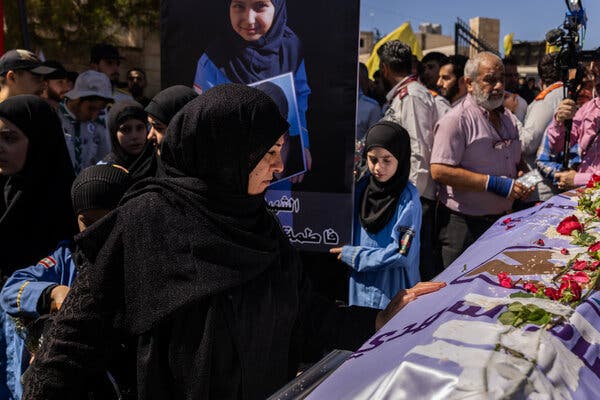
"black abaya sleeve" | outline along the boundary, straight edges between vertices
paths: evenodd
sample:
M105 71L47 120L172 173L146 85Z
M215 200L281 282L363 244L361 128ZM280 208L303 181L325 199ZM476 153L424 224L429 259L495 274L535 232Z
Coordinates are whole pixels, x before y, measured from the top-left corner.
M341 349L355 351L368 339L375 333L375 322L377 314L380 310L357 306L345 307L340 307L332 301L312 290L311 284L306 274L302 274L302 278L300 282L300 305L298 327L300 337L296 343L302 346L300 358L304 361L315 361L314 359L310 359L314 352L318 353L319 358L326 353L334 349Z

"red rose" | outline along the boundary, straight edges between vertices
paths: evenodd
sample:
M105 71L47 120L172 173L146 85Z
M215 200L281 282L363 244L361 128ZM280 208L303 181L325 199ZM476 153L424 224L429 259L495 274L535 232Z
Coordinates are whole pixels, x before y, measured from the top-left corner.
M548 287L546 287L544 293L546 296L552 300L556 300L560 299L561 295L560 295L558 290L554 288Z
M536 293L538 292L538 288L532 283L530 282L528 282L524 284L524 289L528 291L529 292Z
M587 266L587 262L582 260L575 260L575 261L572 266L572 269L576 271L583 271Z
M545 243L543 239L539 239L534 243L540 246L544 246L545 244Z
M500 285L503 287L507 288L511 288L513 287L513 283L511 278L500 279Z
M512 220L513 219L509 217L505 219L502 222L503 225L509 224Z
M600 242L596 242L590 246L589 247L587 251L590 252L595 252L600 251Z
M600 208L598 208L595 210L595 214L597 218L598 216L600 219Z
M600 261L596 261L590 264L589 264L587 269L591 271L595 271L600 265Z
M569 253L569 250L565 248L561 249L561 254L566 255L570 254Z
M600 175L593 174L591 178L587 183L586 187L589 188L590 188L594 187L597 182L600 182Z
M498 280L501 286L505 287L506 288L512 288L513 286L512 280L506 272L501 272L497 274Z
M571 216L564 218L559 224L556 231L562 235L571 236L572 232L576 230L582 232L584 228L582 224L581 224L576 216L572 215Z
M573 280L563 279L562 283L558 291L559 298L565 297L566 300L570 302L579 300L581 297L581 287L577 282Z
M569 281L574 281L578 283L587 283L591 280L590 279L589 275L585 272L583 271L579 271L573 274L568 274L564 275L561 279L563 282L568 280Z

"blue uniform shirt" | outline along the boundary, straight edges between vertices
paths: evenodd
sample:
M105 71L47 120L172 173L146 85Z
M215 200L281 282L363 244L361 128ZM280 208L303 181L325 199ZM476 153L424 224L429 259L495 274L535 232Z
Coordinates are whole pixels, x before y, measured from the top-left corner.
M4 345L6 346L0 353L0 364L6 363L5 374L0 374L0 387L7 386L13 399L22 399L22 387L19 379L29 364L30 355L26 348L23 340L16 331L14 322L10 317L21 317L32 319L39 317L37 307L38 301L44 290L51 285L60 285L71 286L76 274L76 269L71 257L70 242L65 241L60 243L56 250L49 256L41 260L35 265L15 271L7 281L0 293L0 303L3 309L0 317L3 327Z
M412 183L408 182L400 197L395 215L382 230L376 233L369 233L360 224L358 212L354 212L354 233L353 246L343 246L341 260L352 268L349 287L349 304L381 309L385 308L392 298L399 290L412 287L420 281L419 262L420 235L422 212L419 194L416 188ZM360 206L360 199L368 181L368 176L359 182L357 186L355 204L356 211Z

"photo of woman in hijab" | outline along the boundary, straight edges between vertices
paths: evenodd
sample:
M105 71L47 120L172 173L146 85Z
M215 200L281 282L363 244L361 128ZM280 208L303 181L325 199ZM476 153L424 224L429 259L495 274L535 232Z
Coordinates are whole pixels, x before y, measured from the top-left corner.
M294 377L307 343L320 349L345 348L355 349L417 295L439 290L444 283L426 283L411 293L400 293L385 311L356 307L340 307L313 292L303 270L298 252L293 248L273 215L267 209L263 195L274 175L283 169L280 151L289 126L272 100L260 90L237 84L226 84L210 89L186 105L170 123L161 148L163 176L138 182L123 198L118 208L75 238L82 268L33 362L25 386L24 398L31 400L76 398L104 367L111 338L124 337L135 341L137 399L265 399Z
M310 91L307 80L300 40L287 25L286 0L227 0L231 28L209 46L198 62L193 86L200 92L217 85L230 82L248 84L266 80L287 73L293 73L295 95L301 123L301 132L304 151L299 150L305 161L306 169L311 170L312 159L310 155L306 116ZM292 182L302 182L303 175L290 178Z
M384 308L399 290L412 287L420 281L419 264L420 231L422 212L418 191L408 179L410 170L410 139L406 130L396 123L389 121L380 121L368 130L365 142L365 152L369 171L357 184L356 190L354 230L353 244L329 250L350 267L349 304L378 308Z
M128 170L131 178L134 182L138 180L155 175L157 164L154 144L147 139L148 135L147 115L140 103L134 101L128 100L119 102L112 106L108 114L107 123L111 141L111 152L99 163L104 164L116 164Z

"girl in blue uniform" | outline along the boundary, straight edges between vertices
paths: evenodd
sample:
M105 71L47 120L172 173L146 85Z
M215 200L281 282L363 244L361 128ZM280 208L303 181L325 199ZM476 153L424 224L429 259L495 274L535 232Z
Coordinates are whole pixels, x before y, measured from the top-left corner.
M396 123L389 121L380 121L369 129L366 137L365 150L369 173L358 182L356 189L354 231L353 244L329 250L334 254L338 254L338 258L351 267L349 294L349 304L383 309L399 290L410 288L420 281L419 268L419 257L421 218L422 214L418 191L408 180L410 169L410 139L406 130Z
M247 84L258 82L290 72L293 73L297 104L301 122L302 140L305 147L305 154L307 169L311 170L311 161L306 123L306 113L310 91L307 80L300 40L287 25L287 13L285 0L229 0L229 12L232 29L213 43L199 59L194 81L194 88L201 93L214 86L228 82Z

